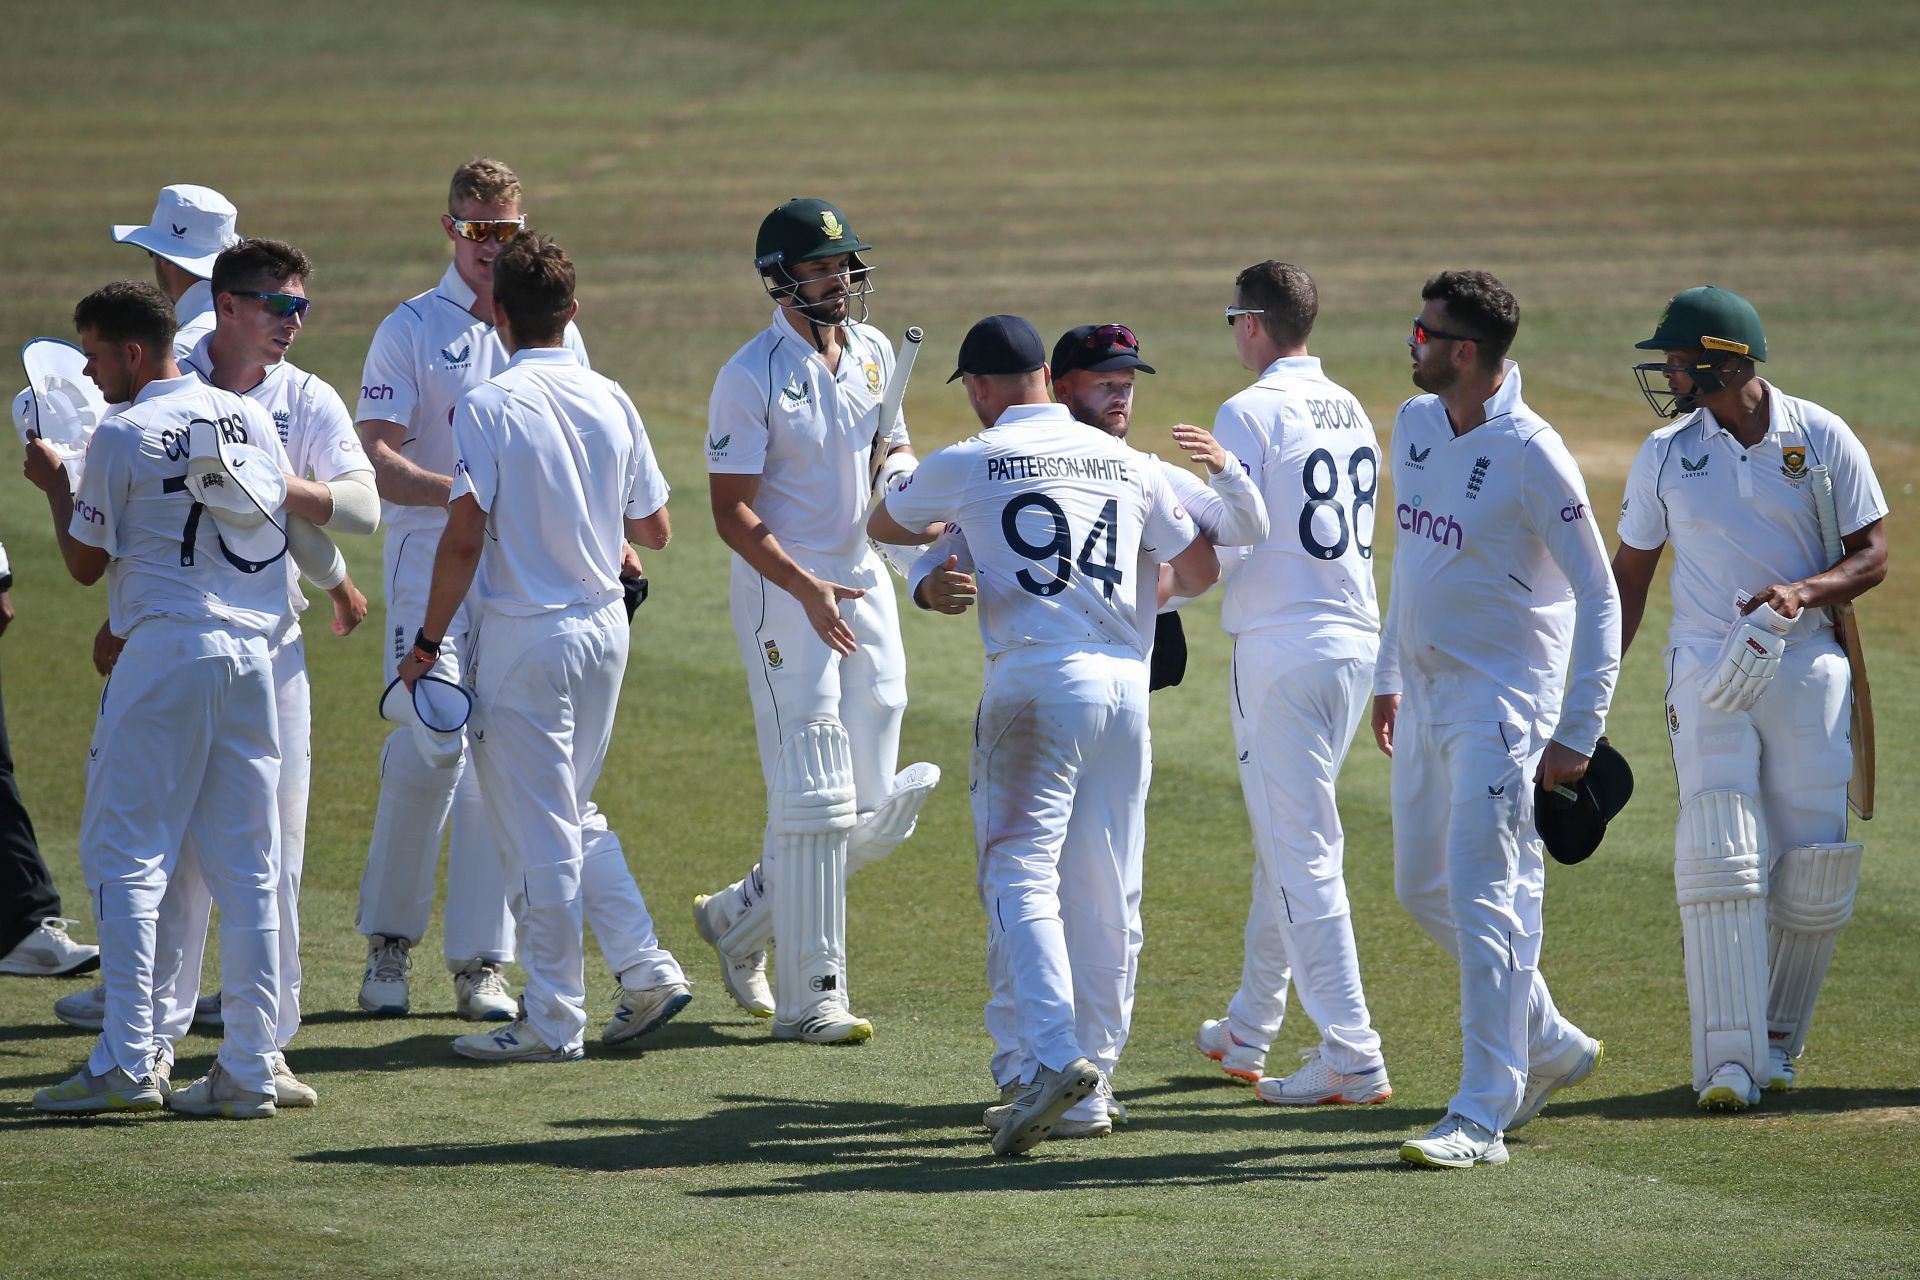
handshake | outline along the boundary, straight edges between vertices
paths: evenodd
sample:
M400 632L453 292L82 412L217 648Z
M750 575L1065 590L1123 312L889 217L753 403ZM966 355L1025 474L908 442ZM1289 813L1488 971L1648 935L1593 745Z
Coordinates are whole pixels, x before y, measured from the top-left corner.
M1703 685L1702 700L1710 708L1727 713L1747 710L1758 702L1779 667L1787 633L1792 629L1795 620L1784 617L1764 603L1735 623ZM1743 607L1751 597L1742 591L1736 601Z

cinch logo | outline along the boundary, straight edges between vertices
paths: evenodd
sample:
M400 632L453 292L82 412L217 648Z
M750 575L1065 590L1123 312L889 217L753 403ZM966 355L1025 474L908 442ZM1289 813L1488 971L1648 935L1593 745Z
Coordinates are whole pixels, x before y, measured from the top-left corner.
M367 401L376 401L389 400L394 397L393 387L386 385L371 386L363 385L361 389L361 399Z
M104 526L106 522L103 511L99 508L81 500L76 497L74 506L75 514L86 523Z
M1400 529L1417 537L1424 537L1438 544L1451 546L1455 549L1463 549L1465 531L1452 516L1439 515L1420 506L1420 497L1416 495L1412 504L1401 503L1396 510Z
M1560 511L1560 517L1563 522L1570 523L1583 519L1588 509L1585 503L1575 502L1562 507Z

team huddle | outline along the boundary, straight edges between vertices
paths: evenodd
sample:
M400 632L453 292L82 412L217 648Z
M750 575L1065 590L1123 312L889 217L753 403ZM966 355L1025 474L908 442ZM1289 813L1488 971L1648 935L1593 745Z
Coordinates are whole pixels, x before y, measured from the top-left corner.
M1128 442L1141 342L1125 324L1081 324L1048 346L1025 319L998 314L965 334L950 381L959 380L981 432L920 460L898 409L917 351L866 323L873 248L827 200L795 199L760 225L753 265L775 306L768 324L717 373L704 438L713 521L731 552L730 607L766 784L766 822L739 878L694 903L728 995L774 1037L854 1044L875 1028L854 1009L846 946L847 879L909 839L941 770L899 762L907 667L890 567L916 608L975 614L986 647L968 783L986 928L988 1065L999 1098L982 1116L998 1156L1051 1138L1105 1138L1127 1120L1113 1086L1132 1025L1151 773L1150 690L1179 682L1187 658L1178 608L1218 585L1232 647L1228 709L1255 851L1239 986L1195 1046L1277 1106L1368 1105L1392 1096L1384 1049L1368 1008L1343 871L1336 783L1364 721L1390 761L1396 895L1457 964L1462 1034L1460 1082L1441 1119L1399 1149L1404 1160L1453 1169L1508 1160L1504 1137L1587 1078L1603 1044L1556 1008L1539 964L1546 855L1581 856L1623 800L1623 766L1602 734L1662 550L1674 549L1666 711L1680 791L1676 880L1701 1107L1740 1109L1791 1085L1837 936L1851 915L1862 846L1847 840L1849 798L1871 816L1870 727L1850 602L1886 575L1885 500L1858 437L1837 417L1756 374L1767 355L1758 313L1713 287L1678 293L1640 346L1664 361L1636 366L1650 402L1669 419L1634 461L1610 560L1583 477L1507 357L1520 319L1513 295L1483 271L1445 271L1426 282L1408 344L1418 395L1401 406L1383 451L1364 408L1307 349L1319 295L1299 267L1267 260L1238 273L1226 306L1236 356L1255 380L1221 406L1211 428L1173 427L1196 471ZM581 1058L588 1022L585 932L590 924L617 987L601 1038L606 1045L654 1033L692 1000L692 982L660 941L619 839L594 803L628 658L630 620L647 593L636 546L659 551L671 538L667 486L633 399L590 368L565 249L528 228L518 178L497 160L472 160L453 175L443 227L453 260L439 284L399 305L373 336L356 410L289 360L313 266L292 244L235 235L236 211L218 192L164 190L150 225L115 229L154 258L157 285L109 284L81 301L65 377L37 377L16 403L29 477L45 494L70 574L109 582L95 665L109 673L89 758L79 855L99 931L100 986L55 1002L62 1020L100 1033L73 1079L40 1090L35 1107L261 1118L316 1103L287 1054L300 1026L298 902L309 798L303 575L327 594L344 636L369 608L332 538L385 528L381 783L356 924L369 949L358 1005L369 1015L405 1015L447 839L442 939L458 1013L484 1025L451 1045L487 1062ZM42 865L9 904L0 973L77 972L97 959L68 938ZM202 1079L174 1088L174 1045L195 1024L222 1028L222 1049ZM1268 1074L1290 989L1319 1034L1302 1063ZM1373 552L1383 515L1396 530L1383 620ZM211 906L221 908L217 990L200 994ZM1569 824L1589 841L1569 855L1550 834ZM504 967L517 958L528 978L516 1000Z

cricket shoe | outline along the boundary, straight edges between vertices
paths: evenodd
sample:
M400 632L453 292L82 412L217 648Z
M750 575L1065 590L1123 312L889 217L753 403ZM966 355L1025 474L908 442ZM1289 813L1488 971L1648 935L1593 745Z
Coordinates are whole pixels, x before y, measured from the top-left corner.
M151 1072L152 1078L164 1101L169 1100L173 1092L171 1078L174 1060L165 1049L156 1053Z
M869 1040L873 1034L872 1022L853 1014L843 999L822 999L795 1021L775 1020L772 1029L773 1038L780 1040L800 1040L808 1043L827 1044L854 1044Z
M1094 1119L1088 1120L1059 1119L1054 1125L1050 1137L1055 1140L1104 1138L1111 1135L1116 1122L1109 1111ZM1012 1100L987 1108L982 1117L984 1127L996 1134L1005 1127L1014 1109Z
M1104 1101L1108 1118L1114 1128L1124 1127L1129 1122L1126 1107L1113 1093L1109 1080L1103 1075L1098 1092Z
M1393 1095L1384 1064L1363 1072L1349 1073L1333 1070L1324 1060L1319 1046L1303 1052L1303 1065L1291 1075L1281 1078L1261 1078L1254 1089L1261 1101L1278 1105L1370 1105L1384 1102Z
M1559 1063L1539 1071L1530 1071L1520 1105L1513 1119L1507 1124L1504 1132L1511 1133L1535 1118L1551 1096L1559 1090L1581 1084L1599 1066L1604 1056L1604 1041L1588 1038L1585 1045L1576 1046L1577 1052L1564 1056Z
M584 1051L579 1048L568 1049L552 1047L543 1040L523 1015L502 1028L475 1032L458 1038L451 1043L454 1052L468 1058L489 1062L562 1062L583 1059Z
M96 1076L84 1064L77 1074L60 1084L36 1091L32 1105L39 1111L68 1114L98 1114L120 1112L141 1112L159 1110L165 1105L164 1096L152 1075L137 1079L117 1067Z
M409 982L411 944L406 938L368 935L368 955L358 1002L363 1011L378 1016L398 1016L407 1014L410 1006Z
M62 1022L79 1029L98 1032L103 1029L105 1015L106 993L103 985L97 985L88 989L70 994L56 1000L53 1005L54 1015Z
M612 1045L639 1038L659 1028L685 1008L693 998L687 983L669 983L638 991L621 986L618 990L611 1019L603 1029L601 1039L604 1044Z
M294 1076L284 1054L276 1051L271 1060L274 1089L277 1106L283 1108L311 1108L317 1105L317 1092Z
M207 1074L189 1085L173 1090L167 1102L168 1109L180 1114L231 1119L271 1118L277 1114L276 1094L272 1092L256 1092L244 1089L229 1074L217 1059Z
M1195 1036L1194 1045L1203 1055L1219 1064L1226 1075L1251 1083L1257 1083L1263 1075L1266 1053L1241 1040L1231 1032L1228 1018L1204 1020Z
M1104 1079L1092 1060L1080 1056L1058 1072L1041 1068L1033 1082L1012 1102L1001 1126L994 1133L991 1145L995 1156L1007 1156L1024 1152L1053 1135L1064 1113L1077 1103L1095 1093Z
M720 895L699 895L694 901L694 918L699 935L715 949L720 961L723 983L729 995L741 1008L754 1017L771 1018L775 1012L773 994L766 975L767 953L763 950L732 957L721 949L720 941L728 928L721 907Z
M1411 1164L1443 1168L1468 1168L1478 1164L1497 1165L1507 1163L1509 1156L1502 1135L1492 1132L1456 1113L1450 1112L1422 1138L1409 1140L1400 1148L1400 1159Z
M504 966L498 961L475 959L453 975L457 1015L464 1020L480 1022L511 1021L517 1016L519 1006L506 984Z
M1704 1110L1740 1111L1760 1102L1761 1091L1746 1068L1737 1062L1726 1062L1715 1068L1698 1097L1698 1106Z
M224 1031L223 998L219 990L197 999L192 1022L193 1029L207 1031Z
M34 929L0 960L0 974L20 976L52 977L76 975L99 968L99 947L74 942L65 931L73 921L58 917L47 917L38 922Z
M1770 1045L1769 1052L1768 1077L1764 1085L1765 1090L1771 1092L1789 1092L1794 1086L1798 1068L1793 1058L1782 1048Z

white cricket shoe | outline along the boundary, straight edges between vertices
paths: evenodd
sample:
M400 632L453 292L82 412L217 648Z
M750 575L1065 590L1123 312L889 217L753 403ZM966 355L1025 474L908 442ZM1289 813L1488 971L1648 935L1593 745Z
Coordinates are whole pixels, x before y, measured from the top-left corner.
M669 983L648 989L636 990L622 986L617 990L611 1019L603 1029L601 1039L604 1044L613 1045L644 1036L657 1029L675 1016L691 1002L692 996L688 983Z
M1266 1054L1231 1033L1228 1018L1203 1020L1194 1040L1195 1046L1203 1055L1219 1064L1226 1075L1251 1083L1258 1082L1263 1076Z
M1128 1122L1127 1110L1124 1105L1114 1094L1107 1078L1103 1075L1098 1092L1105 1102L1107 1115L1114 1128L1124 1127Z
M519 1005L507 986L503 964L498 961L475 959L453 975L457 1015L464 1020L480 1022L511 1021L517 1016Z
M192 1024L192 1028L219 1031L224 1029L224 1021L221 992L215 991L199 998L196 1002Z
M1530 1071L1519 1109L1503 1131L1511 1134L1537 1116L1554 1092L1583 1083L1604 1058L1604 1041L1587 1037L1586 1045L1576 1046L1576 1051L1539 1071Z
M280 1108L310 1108L317 1105L317 1092L293 1075L284 1053L275 1053L272 1060L273 1080L276 1103Z
M1737 1062L1726 1062L1715 1068L1698 1096L1698 1106L1704 1110L1718 1110L1737 1111L1746 1109L1760 1102L1761 1091L1746 1068Z
M151 1072L152 1078L164 1101L170 1099L172 1092L171 1072L174 1064L173 1058L164 1049L156 1053Z
M412 945L406 938L368 935L368 955L358 1002L363 1011L379 1016L407 1015L410 1005L408 978L411 964L409 952Z
M106 1000L106 993L103 985L97 985L88 989L70 994L56 1000L53 1005L54 1015L62 1022L82 1030L99 1031L103 1029Z
M1063 1118L1054 1123L1050 1138L1055 1140L1104 1138L1111 1135L1116 1122L1110 1111L1092 1120L1075 1120ZM996 1134L1005 1127L1014 1109L1013 1102L1009 1102L987 1108L982 1117L984 1127Z
M1261 1101L1278 1105L1370 1105L1384 1102L1393 1095L1384 1065L1360 1073L1343 1073L1326 1065L1319 1046L1303 1051L1303 1065L1291 1075L1281 1078L1261 1078L1254 1091Z
M1447 1168L1468 1168L1478 1164L1498 1165L1506 1163L1509 1157L1502 1135L1492 1132L1456 1113L1450 1112L1422 1138L1409 1140L1400 1148L1400 1158L1406 1162L1423 1166Z
M523 1015L501 1028L478 1031L455 1039L451 1044L455 1053L475 1060L491 1062L561 1062L578 1060L584 1057L584 1050L554 1048L543 1040Z
M1771 1092L1789 1092L1794 1086L1798 1068L1793 1058L1784 1049L1777 1046L1769 1046L1769 1056L1768 1077L1764 1085L1765 1090Z
M776 1019L772 1028L773 1038L783 1040L800 1040L808 1043L829 1044L853 1044L867 1041L873 1036L873 1027L870 1021L853 1014L842 997L821 999L797 1020Z
M207 1074L189 1085L173 1090L167 1102L168 1109L181 1114L232 1119L272 1118L277 1112L275 1093L255 1092L241 1088L217 1060Z
M58 977L89 972L99 967L99 947L74 942L65 931L75 921L58 917L47 917L38 922L34 929L0 960L0 974L23 976Z
M1081 1056L1059 1071L1040 1069L1034 1081L1025 1087L1011 1104L1001 1127L995 1131L991 1146L995 1155L1004 1156L1022 1153L1053 1135L1063 1113L1083 1099L1095 1093L1102 1082L1102 1074L1091 1060Z
M151 1074L138 1080L117 1067L95 1076L84 1064L77 1074L60 1084L37 1091L31 1100L35 1109L47 1112L70 1114L98 1114L116 1112L141 1112L159 1110L164 1106L164 1097Z
M730 997L745 1011L754 1017L771 1018L775 1014L774 998L766 975L767 953L763 950L732 957L721 949L720 941L726 930L719 895L699 895L694 901L694 918L699 935L715 949L720 961L723 983Z

